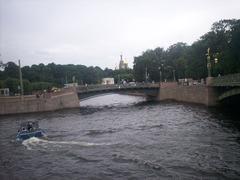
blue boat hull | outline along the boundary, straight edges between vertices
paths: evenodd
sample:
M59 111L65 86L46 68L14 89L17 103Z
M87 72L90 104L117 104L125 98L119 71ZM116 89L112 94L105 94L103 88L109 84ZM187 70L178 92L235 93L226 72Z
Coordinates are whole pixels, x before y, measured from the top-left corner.
M28 139L32 137L43 137L44 135L43 131L41 130L37 130L39 131L27 132L19 132L17 135L17 140L24 140Z

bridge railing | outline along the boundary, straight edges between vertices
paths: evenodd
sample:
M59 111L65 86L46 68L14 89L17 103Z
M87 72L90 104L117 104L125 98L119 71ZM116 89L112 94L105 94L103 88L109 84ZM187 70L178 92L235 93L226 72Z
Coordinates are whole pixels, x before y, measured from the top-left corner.
M149 83L139 83L131 84L125 83L127 84L120 84L104 85L99 84L95 85L84 85L86 86L81 85L77 87L77 91L79 92L90 91L99 90L116 89L120 89L125 88L123 89L132 88L145 88L150 87L148 88L153 87L159 87L159 84Z
M240 73L235 73L237 74L231 74L223 76L213 78L212 82L212 86L240 86Z

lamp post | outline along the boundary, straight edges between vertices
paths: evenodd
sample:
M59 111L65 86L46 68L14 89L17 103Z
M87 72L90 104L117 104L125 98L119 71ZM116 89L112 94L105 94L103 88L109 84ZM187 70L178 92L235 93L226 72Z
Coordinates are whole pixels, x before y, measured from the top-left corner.
M160 64L159 68L158 66L159 72L159 86L161 86L162 78L163 65L164 66L163 64Z
M175 74L175 70L173 66L166 66L170 69L170 73L172 69L173 81L174 83L176 80Z
M210 49L209 47L207 50L207 55L206 53L207 59L207 65L208 73L208 77L211 77L212 76L211 71L212 66L211 62ZM213 64L217 64L218 62L218 54L220 53L217 53L213 54L213 59L214 57Z
M206 80L207 85L210 85L212 82L212 78L211 69L212 67L210 53L210 48L207 49L207 55L206 53L207 58L207 62L208 76ZM214 55L213 53L213 59L214 57L213 64L217 64L218 63L218 59L217 57L219 53L215 53Z
M173 69L173 80L175 83L176 79L175 74L175 69Z
M159 71L159 87L161 87L161 72L162 74L161 70L161 66L158 67Z
M164 74L164 64L161 64L161 82L163 80Z
M145 73L145 83L147 83L148 79L147 67L146 66Z
M118 73L118 85L120 85L120 75Z
M176 72L173 66L166 66L166 69L168 69L171 75L172 72L173 78L174 83L176 80L175 72Z
M207 55L206 53L207 59L207 65L208 73L208 77L211 77L211 65L210 52L210 48L207 49Z
M21 96L21 100L23 100L23 93L24 95L23 86L23 82L22 78L21 65L20 60L18 60L19 66L19 74L20 82Z

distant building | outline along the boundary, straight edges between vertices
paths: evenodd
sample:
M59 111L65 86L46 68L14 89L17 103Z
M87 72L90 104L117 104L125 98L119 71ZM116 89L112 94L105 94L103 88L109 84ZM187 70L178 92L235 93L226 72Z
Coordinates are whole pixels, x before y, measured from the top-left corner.
M119 69L119 70L124 69L128 69L128 63L123 61L122 55L120 55Z
M78 86L78 83L66 83L65 85L64 83L64 88L74 87Z
M103 78L102 80L102 84L105 85L114 84L114 78Z
M179 84L184 85L192 85L196 82L191 78L185 78L183 79L178 79Z
M9 96L9 88L3 88L1 89L0 90L0 96Z

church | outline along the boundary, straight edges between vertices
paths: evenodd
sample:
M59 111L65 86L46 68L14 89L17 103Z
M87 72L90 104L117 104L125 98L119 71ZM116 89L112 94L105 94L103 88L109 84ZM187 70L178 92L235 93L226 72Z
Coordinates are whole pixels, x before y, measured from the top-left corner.
M125 60L125 63L122 57L124 56L120 55L119 69L120 70L124 69L128 69L128 64Z

